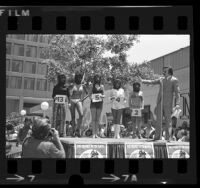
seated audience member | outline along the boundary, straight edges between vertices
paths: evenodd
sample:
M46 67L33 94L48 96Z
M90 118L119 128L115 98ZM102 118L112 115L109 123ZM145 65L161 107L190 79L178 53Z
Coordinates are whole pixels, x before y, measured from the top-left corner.
M14 125L12 123L8 122L6 122L6 140L9 140L10 139L10 135L14 133Z
M140 131L140 134L141 138L146 138L146 125L141 125L140 129L141 127Z
M181 127L179 125L175 130L174 137L175 135L176 140L178 140L178 136L177 138L178 133L181 129Z
M151 139L153 139L155 134L155 128L153 127L152 120L148 120L148 121L146 129L146 138Z
M48 120L44 118L38 118L33 121L32 132L31 136L25 138L23 143L22 146L22 158L65 158L65 152L63 147L60 141L58 132L55 128L51 128L51 125L50 125Z
M22 144L23 140L28 136L30 136L31 132L31 130L32 120L28 118L25 118L24 125L23 127L19 129L18 136L18 140L16 145L21 144Z
M182 125L180 129L177 134L177 139L180 139L182 137L182 133L185 131L188 131L188 122L187 121L183 121Z
M187 131L186 130L182 130L181 135L181 136L178 141L185 142L189 142L189 138L187 134Z
M187 130L187 135L186 139L189 143L190 137L190 132L191 131Z

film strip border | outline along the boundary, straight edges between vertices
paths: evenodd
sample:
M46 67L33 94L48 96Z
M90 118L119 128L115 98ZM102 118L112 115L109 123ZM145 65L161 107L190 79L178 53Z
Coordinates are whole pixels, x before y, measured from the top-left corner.
M3 10L1 17L7 17L2 22L5 31L11 32L18 32L22 33L26 32L43 33L91 33L122 33L141 33L139 34L148 33L169 33L180 34L187 33L192 31L192 15L191 13L192 7L184 7L179 6L175 7L155 7L147 8L149 7L123 8L118 7L108 8L72 8L67 8L59 7L55 8L45 7L37 9L33 8L13 9Z
M187 184L190 180L182 178L191 174L187 172L192 171L191 166L188 166L188 160L171 160L169 165L169 161L165 160L155 159L157 160L134 160L136 159L128 160L117 159L95 160L96 159L90 160L85 159L83 160L76 159L70 160L53 160L49 159L41 160L33 159L35 160L29 160L25 159L21 160L15 160L11 159L7 161L7 170L5 178L6 183L16 183L16 181L11 182L6 181L10 179L10 177L14 177L19 181L21 181L17 183L41 183L45 183L76 184L105 184L109 183L134 184L134 183L141 184L147 184L151 183L158 184L167 184L180 183ZM191 181L194 178L190 177Z
M82 16L79 21L80 25L80 30L84 31L89 30L91 31L92 29L91 25L92 19L90 16ZM105 17L104 18L104 29L107 31L111 31L116 29L116 22L115 17L111 16L107 16ZM67 18L64 16L59 16L57 17L56 18L56 30L60 31L67 30ZM164 20L163 16L155 16L154 15L152 24L154 30L164 30ZM139 30L140 28L140 20L138 16L129 16L128 21L129 19L129 25L128 23L129 30ZM186 31L188 27L188 20L186 16L178 16L177 19L177 28L180 32L180 30ZM31 27L33 31L43 30L42 29L42 17L38 16L34 16L36 17L32 17L32 22ZM13 17L8 17L8 30L18 30L19 19L16 17L11 16Z
M0 32L5 33L34 33L42 34L55 33L94 34L101 33L105 34L114 33L127 34L132 33L137 34L193 34L193 20L192 7L188 6L187 7L175 6L174 7L130 8L122 8L118 7L110 8L99 7L89 8L44 7L16 9L6 9L5 13L0 18ZM176 183L187 184L196 182L195 146L194 139L191 138L191 158L186 160L182 159L176 160L177 159L130 160L124 159L86 160L73 159L59 160L43 159L45 160L27 159L7 159L1 155L2 162L0 174L1 182L6 183L50 183L60 184L67 183L93 184L118 183L137 183L142 184L148 183L167 184ZM15 178L15 181L7 181L8 178Z

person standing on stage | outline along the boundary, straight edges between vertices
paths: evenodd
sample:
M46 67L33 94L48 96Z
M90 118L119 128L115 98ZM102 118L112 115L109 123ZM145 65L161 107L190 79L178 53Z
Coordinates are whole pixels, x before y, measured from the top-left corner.
M171 118L173 106L173 100L175 95L175 105L174 110L176 109L180 109L180 90L177 78L173 76L173 70L171 66L165 66L167 67L163 67L163 77L159 79L153 80L144 80L139 77L141 82L145 84L160 84L161 87L160 88L157 99L157 105L155 111L157 117L156 124L156 128L155 126L156 131L154 140L161 140L161 124L163 117L164 116L166 124L166 139L167 141L171 140L172 134L171 122ZM161 102L162 104L162 113L161 110ZM163 87L163 92L162 90Z
M81 137L82 133L81 131L82 127L83 115L83 103L82 98L83 100L84 96L88 94L87 90L85 85L81 84L83 83L83 74L79 72L76 72L75 75L74 82L70 87L69 85L67 94L70 104L70 108L72 123L73 131L73 135L76 136ZM75 120L75 115L76 109L79 115L79 118L76 125Z
M58 130L60 138L61 137L66 137L66 112L67 94L66 77L64 74L60 74L59 76L58 74L58 81L57 85L54 86L53 91L52 97L53 99L53 107L52 118L53 116L52 123L52 127Z
M141 86L139 82L134 82L133 85L133 90L129 95L129 106L132 111L131 113L131 117L133 132L133 138L136 138L136 135L140 140L141 136L141 129L142 119L142 115L141 111L144 107L143 92L139 90Z
M98 138L97 133L98 135L99 121L100 119L103 106L103 98L105 97L104 92L104 87L101 83L101 77L99 75L95 75L94 78L92 89L90 96L91 100L90 107L92 119L93 134L93 138Z
M120 138L120 129L121 125L120 124L123 110L125 107L126 100L125 98L125 94L124 90L121 85L121 80L119 79L115 79L113 83L113 89L111 90L110 97L111 101L112 99L112 104L111 108L113 117L114 134L114 138Z

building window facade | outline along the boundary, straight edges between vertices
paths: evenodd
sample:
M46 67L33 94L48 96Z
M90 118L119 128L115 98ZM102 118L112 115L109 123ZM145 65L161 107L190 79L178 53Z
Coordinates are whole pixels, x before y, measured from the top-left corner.
M41 43L45 43L46 41L46 37L44 35L40 35L39 38L39 42Z
M36 72L36 62L34 62L26 61L24 65L24 73L26 73L35 74Z
M6 59L6 71L10 71L10 59Z
M48 90L47 89L47 80L43 79L37 79L37 90L44 91Z
M33 90L34 90L34 87L35 79L33 78L24 77L24 89Z
M22 44L14 44L14 55L20 56L24 56L24 45Z
M30 46L28 45L26 49L26 55L27 57L31 57L36 58L37 56L37 47L35 46Z
M43 63L38 63L37 73L41 75L46 75L47 71L47 65Z
M6 38L12 38L12 34L8 34L7 33Z
M17 99L6 99L6 115L7 115L13 112L19 112L19 100Z
M22 78L20 77L15 76L12 76L8 77L8 81L7 79L8 83L8 88L17 89L21 89L22 82Z
M9 84L8 86L9 82L9 76L6 75L6 88L8 88Z
M11 54L11 48L12 44L7 42L6 45L6 54Z
M45 59L44 51L44 47L39 47L38 51L39 49L39 58L44 59Z
M37 42L38 40L38 35L27 35L27 40L30 41Z
M49 82L47 82L47 90L49 91L53 91L53 84Z
M18 72L22 73L23 71L23 61L19 60L12 60L12 72Z
M17 35L13 35L13 38L20 40L25 40L25 35L23 34L15 34Z

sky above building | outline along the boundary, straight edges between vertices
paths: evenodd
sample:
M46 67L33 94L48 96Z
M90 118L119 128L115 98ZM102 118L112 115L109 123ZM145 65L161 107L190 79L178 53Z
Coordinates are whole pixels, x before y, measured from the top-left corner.
M133 63L137 63L139 64L145 61L149 61L159 57L170 53L190 45L190 36L188 35L139 35L139 42L134 45L127 53L128 57L127 58L128 62Z
M130 48L127 52L127 61L130 63L137 63L139 64L144 62L145 61L150 61L157 58L170 53L178 50L185 47L190 46L190 35L163 35L159 34L161 35L138 35L139 42L135 42L133 47ZM114 54L109 53L111 52L107 52L103 55L106 57L112 57ZM107 38L107 35L95 35L98 37L105 39ZM85 35L76 35L76 37L82 37Z

